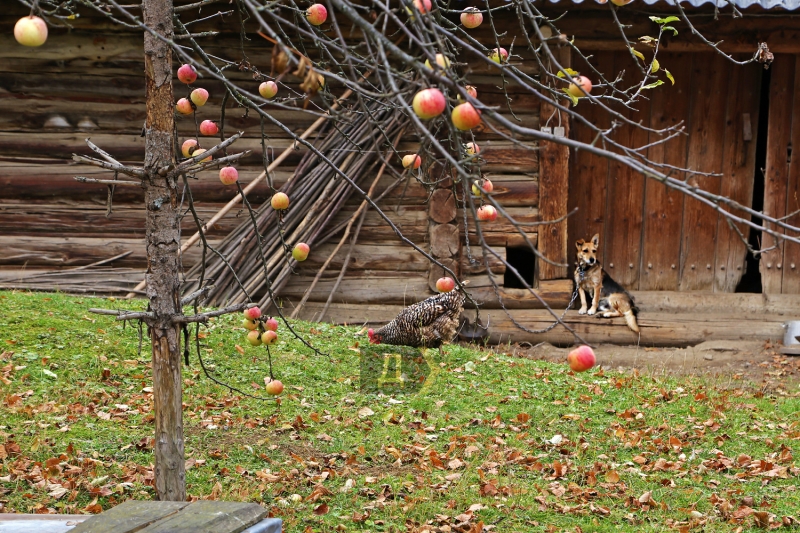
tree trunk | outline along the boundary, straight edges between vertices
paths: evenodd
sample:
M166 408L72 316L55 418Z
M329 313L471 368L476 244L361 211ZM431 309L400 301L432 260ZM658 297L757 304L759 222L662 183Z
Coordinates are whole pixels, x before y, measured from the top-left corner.
M146 88L145 158L146 246L148 267L145 279L150 309L156 317L149 331L151 339L155 420L155 481L158 500L186 501L182 409L180 336L178 327L172 320L181 313L180 302L180 232L177 189L174 177L160 177L158 170L170 165L174 158L173 142L174 110L172 82L172 54L169 45L145 31L144 38ZM142 5L145 24L167 39L173 39L173 0L144 0Z

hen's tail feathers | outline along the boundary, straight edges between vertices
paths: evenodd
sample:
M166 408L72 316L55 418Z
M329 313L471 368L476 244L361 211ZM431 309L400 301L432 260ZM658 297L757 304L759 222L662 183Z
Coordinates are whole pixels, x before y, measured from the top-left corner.
M640 332L635 314L635 313L632 309L623 313L625 321L630 329L638 334Z

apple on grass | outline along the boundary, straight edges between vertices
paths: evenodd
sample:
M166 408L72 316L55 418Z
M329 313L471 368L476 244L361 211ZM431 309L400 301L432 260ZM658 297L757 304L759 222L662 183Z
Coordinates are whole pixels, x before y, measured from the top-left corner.
M197 73L193 66L189 64L184 64L177 70L177 76L180 81L185 84L190 84L194 82L197 78Z
M277 331L279 325L277 320L273 317L270 317L265 323L265 329L273 331Z
M232 185L238 181L238 171L234 167L228 166L220 169L219 176L221 182L225 185Z
M592 89L592 83L590 79L584 76L578 76L573 79L573 83L570 84L567 89L567 93L574 97L579 98L583 97L590 93Z
M198 141L195 139L188 139L182 143L181 152L184 157L188 158L192 156L193 152L197 149L198 145Z
M281 381L277 380L271 380L266 383L265 389L267 394L275 396L281 394L284 389L284 386Z
M305 243L300 242L296 245L292 251L292 256L296 261L301 262L306 260L308 256L310 251L310 247Z
M452 278L448 277L443 277L438 279L436 283L436 288L439 292L444 293L452 291L455 287L455 282Z
M266 81L260 84L259 89L259 93L262 97L266 99L271 99L277 94L278 90L277 82L271 81Z
M421 157L416 154L410 154L402 157L402 164L404 168L408 168L417 169L421 166Z
M582 345L568 353L567 360L569 365L572 370L576 372L583 372L593 367L596 362L596 357L591 347L584 345Z
M251 307L243 311L244 316L249 319L255 320L261 317L261 312L260 308L256 306L257 307Z
M486 205L478 208L477 213L477 218L482 221L492 221L496 220L497 216L497 212L493 205Z
M471 103L463 103L454 107L451 113L451 119L455 127L459 130L464 131L472 129L481 123L480 111L475 108Z
M262 344L261 337L261 332L257 330L251 330L247 335L247 341L253 346L258 346Z
M209 97L209 94L207 90L202 88L197 88L192 91L190 95L190 100L198 107L203 106L207 101Z
M321 4L314 4L307 9L306 14L309 23L313 25L318 26L322 24L326 21L327 17L327 10L325 6Z
M261 342L266 345L272 345L276 343L278 339L278 336L276 332L271 330L267 330L261 334Z
M191 102L186 98L180 98L176 104L176 110L180 113L186 115L193 113L194 109Z
M446 101L444 96L440 90L435 88L430 88L419 91L412 100L412 107L416 115L423 120L427 120L440 115L445 109L446 105Z
M199 130L202 135L210 136L219 133L219 128L216 123L210 120L205 120L200 123Z
M289 204L289 198L286 194L282 192L277 192L271 199L271 205L273 209L278 210L284 210L288 208Z
M18 43L24 46L33 47L38 47L45 43L48 36L48 31L46 23L39 17L31 15L22 18L17 21L14 27L14 36Z
M468 7L460 14L460 20L463 26L469 29L472 29L480 26L483 21L483 16L479 9L472 7Z

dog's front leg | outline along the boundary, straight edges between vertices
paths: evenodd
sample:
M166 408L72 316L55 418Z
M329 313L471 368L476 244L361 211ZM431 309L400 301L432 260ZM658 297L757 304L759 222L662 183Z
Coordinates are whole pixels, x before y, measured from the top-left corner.
M586 296L585 292L583 288L579 286L578 288L578 292L580 297L581 303L581 307L578 314L582 315L587 313L587 303Z
M594 315L597 311L600 299L601 286L595 285L593 292L593 299L591 308L587 311L589 315Z

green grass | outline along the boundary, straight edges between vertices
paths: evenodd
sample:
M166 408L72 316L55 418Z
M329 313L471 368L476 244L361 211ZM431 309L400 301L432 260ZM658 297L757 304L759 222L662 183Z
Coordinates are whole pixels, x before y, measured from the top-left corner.
M597 370L573 376L566 366L509 357L501 352L449 345L444 360L432 350L439 371L420 394L388 396L359 390L359 354L368 350L361 328L292 322L300 334L328 356L320 356L294 339L281 324L281 339L272 351L275 375L287 385L281 402L253 400L214 384L202 374L193 352L190 367L183 369L188 493L194 498L256 501L284 520L286 531L411 531L456 531L460 519L495 526L493 531L728 531L799 518L800 399L797 394L716 388L700 379L663 379ZM88 312L89 307L141 308L142 303L50 294L0 293L0 501L3 512L95 512L129 499L151 499L153 417L148 342L139 356L137 329ZM202 353L217 377L251 394L262 394L268 367L265 348L247 346L238 316L221 317L204 330Z

